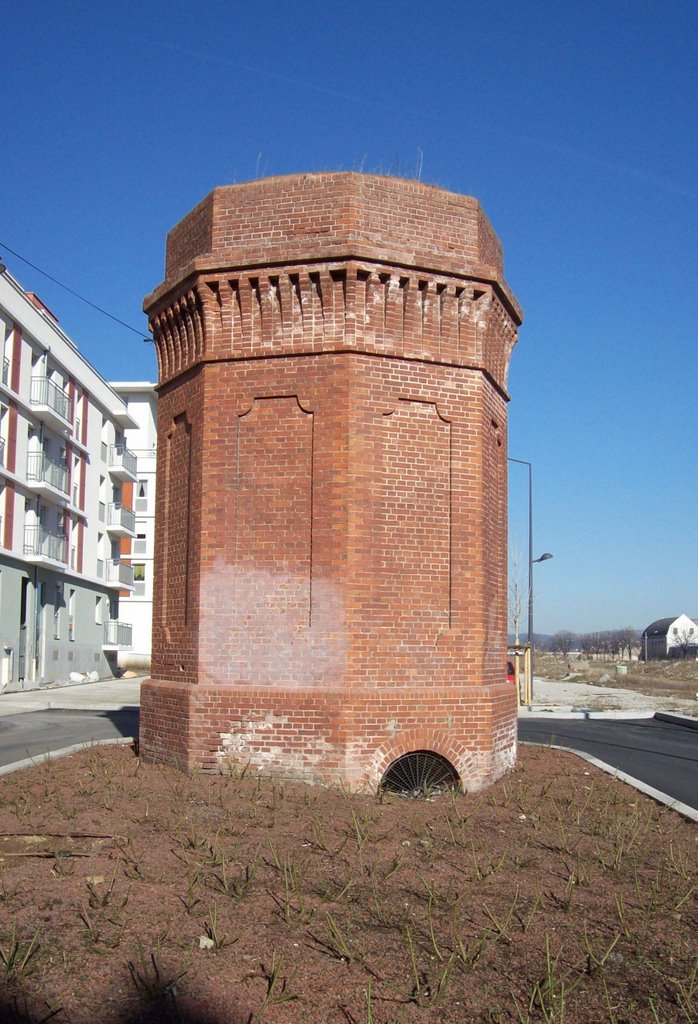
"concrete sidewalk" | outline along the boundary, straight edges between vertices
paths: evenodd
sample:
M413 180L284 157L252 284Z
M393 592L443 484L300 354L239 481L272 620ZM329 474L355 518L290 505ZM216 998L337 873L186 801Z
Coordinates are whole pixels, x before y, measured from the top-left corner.
M129 679L116 679L93 682L89 682L0 694L0 717L50 709L108 711L139 707L140 703L140 687L144 677Z
M524 706L519 709L519 717L586 717L631 718L652 717L657 712L670 712L694 718L698 716L698 701L664 696L649 696L633 690L602 686L571 680L552 680L534 677L533 684L533 703L530 709Z

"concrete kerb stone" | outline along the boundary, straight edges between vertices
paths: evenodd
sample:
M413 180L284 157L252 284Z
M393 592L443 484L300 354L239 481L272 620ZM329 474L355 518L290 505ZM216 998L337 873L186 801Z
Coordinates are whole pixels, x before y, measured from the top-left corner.
M519 708L519 719L547 720L554 719L581 720L627 720L652 719L692 729L698 730L698 718L671 712L644 710L611 710L603 711L581 708L535 707L529 708L524 706Z
M671 712L657 711L654 716L657 720L685 727L694 730L698 730L698 718Z
M698 822L698 811L620 770L589 754L560 745L527 741L519 741L528 745L539 746L562 751L577 756L615 778L630 785L637 790L677 812L692 821Z
M651 710L612 710L602 711L591 709L553 706L547 707L534 707L530 708L523 706L519 708L519 719L534 719L547 720L552 719L595 720L599 719L632 720L651 718L657 717L657 713Z
M7 765L0 766L0 777L20 770L32 767L96 747L111 745L133 745L136 741L136 737L118 737L74 744L68 747L38 755L34 757L29 757Z

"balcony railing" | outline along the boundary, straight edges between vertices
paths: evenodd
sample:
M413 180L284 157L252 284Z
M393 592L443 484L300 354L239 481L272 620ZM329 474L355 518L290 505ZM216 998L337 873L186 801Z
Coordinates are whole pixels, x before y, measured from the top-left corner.
M28 557L43 557L63 563L67 563L67 544L65 535L47 530L42 526L37 524L25 526L24 531L24 555Z
M70 423L70 398L67 392L45 376L31 378L30 402L31 406L44 406L54 411L66 423Z
M104 646L113 647L132 647L132 624L113 620L109 620L104 623Z
M119 503L109 503L107 510L107 529L111 528L122 529L135 534L135 513L129 508Z
M137 474L137 460L135 455L124 445L112 445L109 449L109 470L116 471L123 470L135 479Z
M68 470L64 463L55 462L42 452L27 454L27 480L46 483L67 495L69 491L68 484Z
M133 587L133 566L118 559L109 559L105 564L105 576L108 583L117 583L127 587Z

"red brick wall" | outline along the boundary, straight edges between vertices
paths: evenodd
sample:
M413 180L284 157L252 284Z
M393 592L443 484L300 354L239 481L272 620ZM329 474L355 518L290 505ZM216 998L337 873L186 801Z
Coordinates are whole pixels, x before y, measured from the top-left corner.
M287 776L375 785L394 757L411 749L432 748L450 759L471 789L500 774L515 756L515 695L506 678L506 374L520 316L501 276L501 248L475 200L413 183L350 174L289 177L217 190L170 234L167 281L147 301L161 368L152 678L142 690L141 744L145 757L216 769L229 758ZM362 242L364 256L338 255L348 239ZM423 269L437 261L460 263L461 273Z
M325 173L267 179L216 189L169 233L165 276L168 281L180 274L190 261L207 254L218 256L223 263L235 265L293 259L294 252L319 244L325 257L332 254L332 246L350 243L369 245L378 257L388 251L410 252L423 262L433 255L474 263L482 254L495 271L502 272L501 244L475 199L447 192L421 182L357 174Z

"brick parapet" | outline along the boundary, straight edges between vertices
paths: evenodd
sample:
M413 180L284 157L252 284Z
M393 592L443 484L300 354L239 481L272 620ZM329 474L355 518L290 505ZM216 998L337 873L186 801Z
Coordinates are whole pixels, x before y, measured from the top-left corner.
M213 268L246 267L354 257L492 279L508 294L510 303L521 314L504 281L501 243L476 199L412 180L391 177L339 172L283 176L216 188L168 234L165 280L146 300L146 307L158 301L173 285L191 273Z

